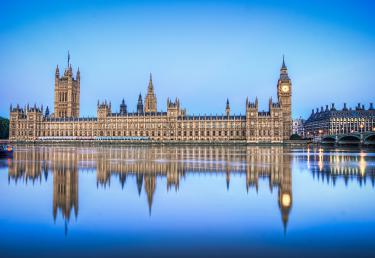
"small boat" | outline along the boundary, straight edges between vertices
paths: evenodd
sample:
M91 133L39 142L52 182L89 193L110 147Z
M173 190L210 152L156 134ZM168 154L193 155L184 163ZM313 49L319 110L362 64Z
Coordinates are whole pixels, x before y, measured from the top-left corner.
M5 145L4 144L0 145L0 157L12 157L13 155L13 147L9 145Z

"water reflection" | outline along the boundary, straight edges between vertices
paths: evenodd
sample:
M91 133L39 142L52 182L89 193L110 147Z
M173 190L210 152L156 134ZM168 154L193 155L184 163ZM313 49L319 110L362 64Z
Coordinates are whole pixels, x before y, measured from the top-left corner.
M44 147L36 146L18 147L13 159L9 164L9 170L8 179L16 182L33 183L37 181L48 180L50 171L53 176L53 217L56 221L57 212L61 214L64 220L68 222L73 211L76 217L78 216L79 202L78 196L79 188L78 171L84 170L96 172L97 187L110 187L112 178L118 178L120 184L124 187L127 177L132 176L136 177L136 182L139 196L143 186L146 193L150 216L151 216L157 177L165 177L167 190L179 190L181 178L185 177L187 173L198 173L221 174L225 172L226 186L229 190L231 175L236 174L246 174L246 190L253 188L257 192L259 178L268 178L270 190L278 189L278 201L283 223L286 228L293 201L292 192L291 165L291 155L285 155L282 147L175 147L62 147L50 146Z
M157 178L166 178L166 191L179 191L181 180L188 174L207 174L222 175L225 180L223 187L230 188L231 176L237 174L244 175L246 191L259 191L259 178L268 180L270 192L276 188L278 192L278 205L284 229L286 230L293 203L292 178L292 168L294 162L307 168L314 177L328 182L332 181L334 186L338 178L342 177L347 185L350 180L357 180L360 185L365 184L368 177L374 187L374 166L367 167L366 153L362 152L355 155L348 151L326 150L309 148L296 151L280 146L265 147L255 146L200 146L178 146L155 146L151 147L141 146L116 147L32 146L17 146L13 160L8 160L8 180L17 183L34 184L38 182L48 181L51 173L53 177L53 197L52 212L54 221L59 214L65 222L66 229L72 214L77 218L79 211L79 171L86 171L96 173L96 181L97 187L109 188L113 180L118 179L123 189L128 177L134 177L139 197L143 187L147 197L148 210L151 217L157 183Z
M374 188L375 184L375 177L374 156L369 150L343 149L332 149L312 148L308 148L301 153L295 155L294 160L299 164L306 167L312 174L314 178L328 183L332 182L332 185L335 186L338 179L343 179L346 186L351 181L357 181L360 186L365 185L368 179Z

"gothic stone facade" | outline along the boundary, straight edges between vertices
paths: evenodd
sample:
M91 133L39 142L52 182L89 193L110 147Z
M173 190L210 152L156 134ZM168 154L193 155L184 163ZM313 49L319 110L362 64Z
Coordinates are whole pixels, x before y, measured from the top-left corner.
M280 77L277 83L277 102L269 101L269 111L258 111L258 98L253 103L246 99L246 115L233 115L230 111L229 101L227 99L225 113L221 115L188 115L185 109L181 108L179 99L167 100L167 112L158 112L157 107L157 101L151 74L144 108L141 93L138 97L137 112L128 112L124 99L120 106L120 112L114 113L110 102L105 101L97 104L97 117L85 118L79 116L80 76L79 68L74 79L73 70L68 58L68 66L65 70L64 75L60 78L58 66L55 75L55 91L54 112L50 116L48 107L44 112L43 107L29 106L22 108L18 105L10 108L10 140L15 142L20 141L30 142L41 141L136 141L159 142L232 142L255 143L281 143L290 137L292 128L291 109L291 95L292 85L284 59L280 72Z

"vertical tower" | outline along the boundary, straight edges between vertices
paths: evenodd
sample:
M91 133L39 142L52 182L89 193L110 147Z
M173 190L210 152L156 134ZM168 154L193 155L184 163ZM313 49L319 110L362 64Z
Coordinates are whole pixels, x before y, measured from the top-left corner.
M248 98L246 98L246 141L249 143L257 143L258 141L259 133L258 126L259 128L258 115L258 99L256 96L255 102L249 102Z
M292 121L291 108L292 84L290 79L288 75L288 71L286 66L285 64L284 55L283 58L282 66L280 70L280 77L278 81L277 87L277 91L278 101L281 105L282 112L283 116L283 140L288 140L290 137L292 133Z
M55 77L54 102L54 117L58 118L67 117L79 117L80 107L80 72L78 67L75 79L73 73L72 67L70 63L70 55L68 51L68 60L67 67L64 72L64 76L60 77L59 69L58 65L56 68Z
M127 105L125 104L125 100L123 99L121 104L120 105L120 114L122 115L127 114Z
M229 99L227 99L226 106L226 110L225 111L227 116L231 115L230 114L230 108Z
M142 114L143 112L143 103L141 94L140 92L138 99L137 108L137 112L138 114Z
M146 113L151 112L157 112L157 101L156 96L154 93L154 88L152 80L152 75L150 72L150 77L149 81L147 94L145 100L145 110L144 110Z

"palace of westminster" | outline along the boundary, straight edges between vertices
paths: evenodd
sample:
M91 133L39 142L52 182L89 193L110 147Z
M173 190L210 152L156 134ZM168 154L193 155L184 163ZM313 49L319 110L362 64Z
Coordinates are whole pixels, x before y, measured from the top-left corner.
M227 99L224 115L189 115L180 105L180 101L177 97L174 101L167 99L167 112L160 112L157 107L157 100L151 74L144 103L140 93L136 112L128 112L124 99L117 113L112 112L111 102L105 101L97 104L97 117L86 118L80 117L80 74L79 67L74 77L72 66L68 54L68 65L61 77L58 65L55 73L54 96L54 111L51 115L48 106L45 111L42 106L10 107L10 119L9 140L15 142L62 141L139 141L162 142L232 142L255 143L281 143L289 139L292 133L291 98L292 83L289 77L287 68L283 59L280 75L277 85L277 102L273 102L270 97L268 111L259 111L257 97L253 103L246 99L246 110L245 115L235 115L231 114L229 102Z

